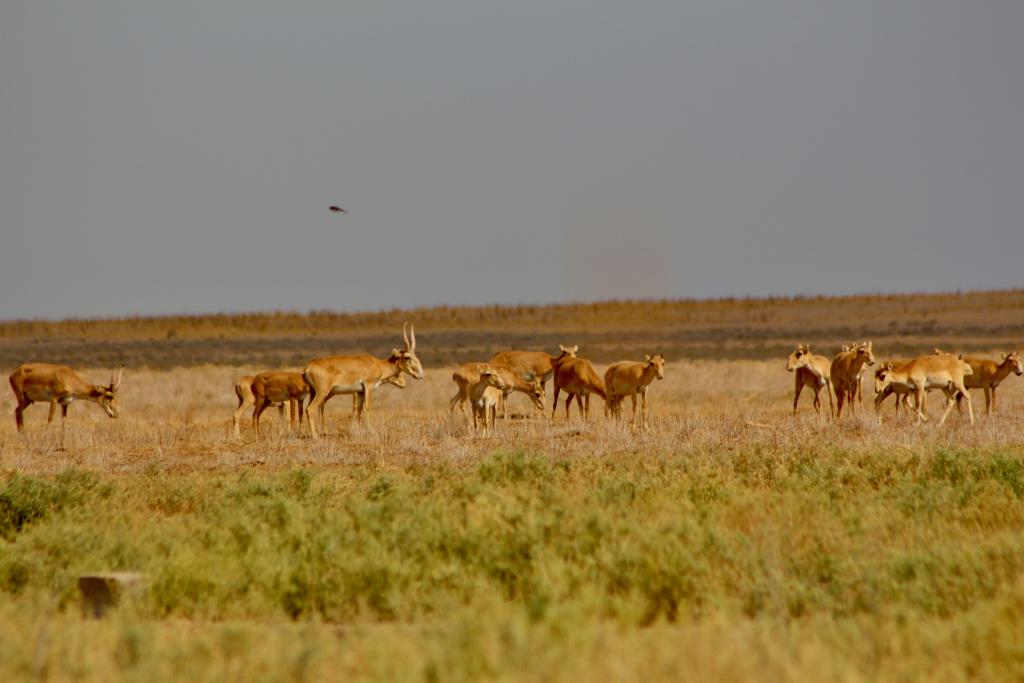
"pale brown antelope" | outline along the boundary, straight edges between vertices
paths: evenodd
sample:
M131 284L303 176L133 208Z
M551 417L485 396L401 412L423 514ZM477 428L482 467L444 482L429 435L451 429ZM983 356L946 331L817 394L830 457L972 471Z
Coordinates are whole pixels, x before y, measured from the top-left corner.
M250 375L239 378L235 384L235 391L238 402L233 415L233 430L236 439L240 439L240 419L244 411L254 405L254 401L251 384L255 376ZM278 408L279 417L283 424L286 420L286 413L289 421L293 420L289 401L270 403ZM399 388L404 388L406 384L403 376L399 375L388 379L387 382ZM361 399L361 394L352 394L352 413L355 418ZM323 413L326 402L320 405L320 422L324 422Z
M470 398L472 406L474 431L477 429L478 420L482 421L484 432L488 432L488 422L490 422L490 430L494 430L496 426L497 405L502 399L506 385L502 378L501 374L492 368L485 368L479 375L477 382L470 387Z
M34 402L49 402L48 424L52 423L58 403L61 407L61 448L63 448L68 407L75 399L96 402L112 419L119 416L117 393L121 383L123 366L113 373L109 385L97 385L86 382L70 367L45 363L27 363L17 367L8 378L16 399L15 418L18 432L24 429L24 410Z
M585 359L565 356L552 362L554 382L554 395L552 415L553 420L556 409L560 390L565 390L567 394L565 406L567 422L569 418L571 401L575 396L582 419L586 421L589 417L590 394L597 394L607 402L607 396L602 378L598 374L589 360Z
M641 425L647 427L647 394L649 385L656 379L664 380L665 359L659 354L653 356L645 354L643 362L629 361L622 361L612 364L606 371L604 378L605 391L607 395L605 407L607 413L621 418L622 403L627 396L631 398L632 406L631 424L636 425L637 395L641 396Z
M236 382L234 388L238 403L233 414L232 428L236 439L241 439L240 428L240 421L242 413L248 408L254 406L254 399L252 389L252 382L256 377L252 375L247 375L239 378ZM285 400L276 404L281 422L285 422L285 413L288 412L288 419L291 420L290 403Z
M369 408L372 391L386 381L404 372L415 379L423 379L423 368L415 353L415 339L414 326L410 326L408 334L403 326L404 350L394 349L386 360L369 355L339 355L315 359L306 365L303 374L311 389L312 397L306 411L306 415L312 438L318 438L317 427L313 416L331 396L339 394L362 394L358 414L359 420Z
M792 414L796 415L799 397L805 386L811 388L814 393L813 405L820 417L821 411L820 391L824 388L829 400L829 414L831 418L834 412L832 395L831 370L831 361L826 357L813 354L808 344L800 344L788 357L786 369L791 372L795 372L795 389Z
M851 401L851 411L854 407L853 400L856 395L858 379L865 364L872 366L876 363L872 350L872 342L868 341L860 344L848 351L842 351L836 355L831 364L829 374L837 400L837 407L836 418L840 418L845 401Z
M578 350L578 345L569 346L559 345L560 353L557 357L541 351L504 351L494 354L489 362L495 365L507 367L515 372L524 379L528 380L537 379L541 382L542 388L546 390L546 381L552 376L554 363L566 357L576 358Z
M874 375L875 398L874 402L876 413L880 410L882 402L891 395L895 395L896 406L895 411L898 417L901 405L906 413L910 415L910 397L915 393L912 385L894 381L886 384L881 380L888 370L901 369L909 361L901 360L890 360L881 363L879 368L875 370ZM927 406L924 406L924 411L927 416Z
M955 402L955 398L958 391L964 394L967 400L970 422L974 424L973 410L970 397L964 385L964 378L973 373L971 367L958 357L951 354L923 356L907 362L899 368L886 366L881 374L877 378L876 388L884 389L895 383L907 385L913 389L915 401L915 409L919 421L928 421L928 416L923 412L925 392L930 389L941 389L947 398L947 405L938 423L940 425L944 423Z
M480 380L480 374L486 370L492 370L500 376L505 386L503 392L501 403L504 411L504 416L507 420L507 409L508 397L514 390L527 395L538 410L544 411L545 393L539 379L527 380L510 368L492 363L466 363L457 367L453 373L452 379L457 386L457 393L450 399L449 409L452 413L457 405L465 412L466 404L471 404L471 388Z
M261 415L270 405L288 403L292 430L296 432L296 425L300 430L304 403L310 392L310 386L300 372L273 371L259 374L253 380L251 384L253 399L253 426L257 440L261 436L259 427Z
M1019 351L1014 351L1001 355L999 363L992 360L973 357L964 357L963 361L970 365L973 373L965 377L965 385L968 390L978 388L984 391L986 406L985 412L987 416L996 409L996 390L1001 383L1012 372L1018 376L1024 374L1024 365ZM961 403L963 396L958 394L957 399L958 412L962 414Z

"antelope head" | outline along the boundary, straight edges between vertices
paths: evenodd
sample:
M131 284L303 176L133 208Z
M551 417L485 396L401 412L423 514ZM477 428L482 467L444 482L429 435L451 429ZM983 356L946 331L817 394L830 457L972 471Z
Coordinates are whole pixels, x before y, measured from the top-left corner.
M545 408L545 392L539 379L532 377L528 380L529 387L530 387L528 395L535 406L537 408L543 411Z
M786 370L791 372L799 368L806 366L810 359L811 355L809 345L803 344L799 344L795 350L789 355L787 363Z
M661 354L657 354L652 356L646 353L644 359L648 367L653 367L656 372L656 376L658 380L663 380L665 375L664 374L665 360Z
M498 372L490 368L487 368L480 373L480 381L503 391L507 386Z
M1011 367L1017 376L1024 374L1024 365L1022 365L1021 355L1019 351L1013 351L1002 356L1002 363L1012 363Z
M415 340L414 325L410 326L408 332L405 325L403 325L403 335L405 343L405 348L401 350L397 349L393 349L389 361L396 363L401 371L406 373L416 379L423 379L424 375L422 366L419 359L415 354Z
M858 355L864 357L866 364L870 366L875 365L876 360L872 351L872 341L868 341L858 345L855 350Z
M551 360L551 365L555 366L561 362L569 358L576 358L578 351L578 345L566 346L559 344L560 354Z
M119 416L119 404L117 400L117 392L120 386L123 373L123 365L114 373L112 373L109 385L95 385L93 389L92 396L101 407L102 407L109 417L116 418Z
M877 370L875 374L875 387L876 393L880 393L886 389L893 381L893 371L894 365L891 361L885 363L882 367Z

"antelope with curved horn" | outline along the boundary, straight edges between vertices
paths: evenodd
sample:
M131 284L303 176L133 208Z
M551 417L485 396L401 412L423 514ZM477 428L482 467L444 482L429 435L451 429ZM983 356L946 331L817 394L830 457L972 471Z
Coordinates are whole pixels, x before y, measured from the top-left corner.
M306 411L306 418L309 424L311 435L314 439L319 437L313 414L320 413L322 406L331 396L341 394L357 394L362 399L358 408L358 419L370 408L372 391L383 383L403 373L417 379L423 379L423 368L415 353L415 339L414 326L409 326L408 333L403 325L404 349L394 349L388 359L381 359L367 354L330 356L316 359L308 363L302 374L310 386L312 397Z
M20 366L10 375L9 380L17 402L15 416L18 432L24 428L24 410L34 402L49 402L48 424L52 422L58 403L61 407L61 447L63 448L68 407L75 399L95 402L112 418L119 417L119 406L117 396L123 373L123 366L113 373L109 385L96 385L88 383L69 367L45 363L28 363Z

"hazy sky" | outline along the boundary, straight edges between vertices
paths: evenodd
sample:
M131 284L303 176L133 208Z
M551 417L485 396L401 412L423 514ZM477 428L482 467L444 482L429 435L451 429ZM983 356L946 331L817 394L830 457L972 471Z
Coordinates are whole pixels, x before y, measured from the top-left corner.
M1024 228L1024 3L1019 0L589 1L274 2L12 0L0 4L0 318L286 309L366 309L440 303L511 303L623 297L679 297L996 288L1022 285ZM327 212L331 203L347 207L348 216Z

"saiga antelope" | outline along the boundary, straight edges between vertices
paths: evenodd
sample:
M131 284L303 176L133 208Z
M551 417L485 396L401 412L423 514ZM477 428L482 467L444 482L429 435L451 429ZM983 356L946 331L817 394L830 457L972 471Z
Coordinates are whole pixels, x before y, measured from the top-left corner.
M567 422L569 418L571 401L575 395L582 419L586 421L589 415L590 394L597 394L607 402L607 396L602 378L598 374L589 360L580 358L570 357L564 355L560 358L552 361L554 381L554 395L552 415L553 420L557 405L559 392L564 389L567 393L565 406Z
M471 389L479 381L481 373L487 370L495 372L500 376L504 385L501 402L504 412L504 416L507 420L507 410L508 396L514 391L519 391L527 395L538 410L544 411L545 392L539 379L527 380L509 368L492 363L467 363L457 367L453 373L452 379L457 386L457 393L450 399L449 408L451 413L457 405L465 412L466 403L471 403Z
M474 431L477 429L478 420L482 420L484 432L487 433L489 420L491 432L496 428L496 421L497 405L502 399L506 386L500 373L492 368L487 368L479 373L479 380L470 388L470 395L472 406Z
M552 376L555 363L564 358L569 357L575 358L578 351L578 345L569 346L559 345L560 354L556 357L541 351L504 351L494 354L489 362L495 365L508 367L526 380L538 379L541 383L543 389L546 389L546 381Z
M234 388L238 402L233 415L233 428L235 437L240 439L240 422L241 416L246 409L254 405L254 399L251 385L256 376L249 375L238 378ZM286 421L286 415L289 422L293 419L289 400L280 402L272 402L271 406L277 406L282 424ZM400 375L387 380L387 382L399 388L404 388L406 384L404 377ZM352 394L352 414L354 418L361 402L361 394ZM326 401L320 407L320 422L324 422L323 413Z
M848 351L841 351L832 361L829 374L837 400L837 420L841 415L844 403L849 400L851 404L851 411L854 407L853 400L856 395L856 384L865 363L872 366L876 363L872 350L872 342L868 341L860 344Z
M306 418L309 423L312 438L318 438L317 428L313 416L330 396L341 394L361 394L361 402L358 409L359 420L369 408L372 390L391 378L404 372L415 379L423 379L423 368L415 353L415 339L414 326L410 326L408 333L403 325L404 349L394 349L388 359L380 359L370 355L339 355L315 359L306 365L303 375L311 388L312 397L306 411Z
M829 400L829 417L831 418L834 412L832 393L832 384L830 376L831 363L827 357L813 354L808 344L800 344L788 357L786 371L795 372L795 389L793 405L793 415L797 414L798 400L804 386L810 387L814 392L813 405L820 417L821 412L820 391L824 388Z
M604 377L605 390L607 395L605 407L606 413L620 418L622 405L626 396L630 396L632 403L632 413L631 424L636 425L637 395L641 396L641 425L647 427L647 393L649 385L656 379L664 380L665 359L659 354L652 356L645 354L644 362L622 361L615 363L608 368Z
M899 415L901 404L907 414L910 415L910 397L915 393L912 384L892 381L886 384L882 378L892 369L900 370L909 362L904 360L891 360L881 363L881 367L874 372L875 384L875 397L874 402L876 413L880 411L881 405L889 395L895 395L896 406L895 411L897 416ZM928 415L926 404L923 408L925 414Z
M946 396L947 400L946 408L938 423L940 425L944 423L955 402L955 398L958 391L964 394L967 401L970 421L973 426L974 419L970 396L964 384L964 378L974 373L970 366L958 357L950 354L942 354L917 358L908 362L899 368L893 367L890 362L878 377L877 389L879 385L883 389L894 383L905 384L913 389L916 404L915 408L919 421L927 421L928 417L923 412L925 391L929 389L941 389Z
M255 378L253 375L247 375L239 378L236 382L234 388L238 402L234 412L232 424L236 440L241 438L240 429L240 422L241 416L245 409L254 405L254 399L252 389L252 383ZM292 418L290 408L290 403L286 401L276 403L279 413L279 418L283 424L285 421L285 413L288 412L288 416L289 422Z
M996 409L996 389L1011 372L1019 376L1024 374L1024 367L1019 350L1001 355L999 363L991 360L972 357L966 357L962 359L972 368L972 374L965 376L965 386L968 390L976 388L984 389L986 408L985 412L987 416ZM957 394L957 412L961 412L961 402L964 396Z
M15 416L18 432L24 429L24 410L34 402L48 402L50 406L47 423L52 422L58 403L61 407L61 448L63 448L68 407L75 399L91 401L101 406L109 417L116 418L120 415L117 395L123 372L123 365L112 375L109 385L94 385L85 381L69 367L45 363L28 363L20 366L10 375L9 380L17 402Z
M301 373L277 371L261 373L254 378L251 384L253 399L253 427L257 439L261 437L259 425L262 413L272 404L276 403L280 404L289 403L290 420L292 431L296 431L296 416L298 420L298 426L301 430L301 424L304 402L310 391L309 385Z

